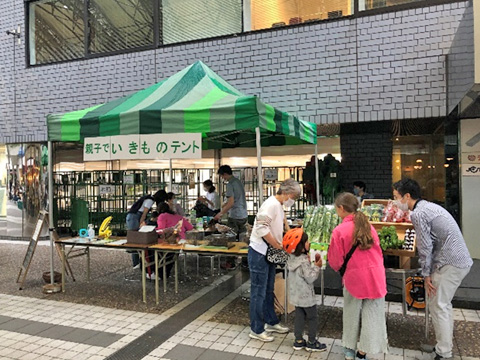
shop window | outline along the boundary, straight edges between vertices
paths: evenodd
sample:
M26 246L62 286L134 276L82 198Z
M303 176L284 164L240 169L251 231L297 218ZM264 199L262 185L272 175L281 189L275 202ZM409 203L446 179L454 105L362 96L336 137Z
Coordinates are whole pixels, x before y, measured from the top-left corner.
M369 10L399 5L418 2L424 0L358 0L359 2L359 9L360 11Z
M29 46L30 52L30 64L42 64L74 59L83 57L84 51L84 5L83 1L73 0L43 0L30 4L29 19L30 42Z
M422 197L428 200L444 205L446 197L445 190L445 178L446 170L451 164L451 159L445 157L444 138L443 132L432 135L400 136L393 138L393 152L392 165L393 183L406 177L414 179L420 184L422 191Z
M213 1L207 0L163 0L161 12L162 16L161 32L163 40L163 44L169 44L226 35L238 33L242 32L242 0L217 0Z
M250 0L250 7L251 30L257 30L298 24L321 20L336 18L352 14L352 0Z
M128 49L153 46L154 40L154 21L153 0L90 0L88 9L89 19L89 44L88 48L90 53L105 53Z

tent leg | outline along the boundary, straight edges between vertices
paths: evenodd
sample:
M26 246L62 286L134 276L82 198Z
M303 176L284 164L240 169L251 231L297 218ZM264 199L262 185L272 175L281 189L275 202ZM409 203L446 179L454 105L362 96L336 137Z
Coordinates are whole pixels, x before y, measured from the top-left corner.
M54 249L53 232L54 228L53 211L53 203L54 199L53 192L54 191L53 186L53 145L51 141L48 141L48 187L48 217L50 245L50 282L53 286L54 282Z
M316 142L315 147L315 185L317 202L317 206L320 205L320 188L319 173L318 154L318 145Z
M263 200L263 176L262 169L261 148L261 136L260 129L258 126L256 129L256 137L257 159L258 166L257 173L258 182L259 196L259 203L258 207L262 206Z
M173 192L172 187L173 180L172 167L172 159L169 159L169 189L168 187L169 192Z

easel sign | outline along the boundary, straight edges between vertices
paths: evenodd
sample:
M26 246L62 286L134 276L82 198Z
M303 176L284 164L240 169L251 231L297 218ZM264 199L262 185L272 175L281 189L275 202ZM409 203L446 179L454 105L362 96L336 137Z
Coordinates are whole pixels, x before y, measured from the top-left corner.
M26 254L25 256L20 270L16 282L20 284L19 290L22 290L29 267L30 267L34 252L35 252L39 237L43 227L46 223L48 226L48 219L46 211L40 211L34 233L29 243ZM20 282L21 276L22 278Z

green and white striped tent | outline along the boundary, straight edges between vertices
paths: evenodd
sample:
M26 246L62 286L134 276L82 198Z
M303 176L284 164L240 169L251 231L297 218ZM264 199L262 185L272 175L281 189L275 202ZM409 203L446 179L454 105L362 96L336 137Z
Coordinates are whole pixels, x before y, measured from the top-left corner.
M317 154L317 133L315 124L301 120L294 116L262 102L255 96L247 96L233 87L198 60L192 65L163 81L129 96L81 110L66 113L47 116L49 159L48 165L49 221L53 225L53 169L52 160L53 142L81 142L88 137L140 134L179 133L201 133L203 138L203 149L215 149L241 147L257 147L259 193L260 203L263 198L261 154L261 147L300 144L315 144L315 154ZM54 281L53 270L54 247L52 232L50 230L50 260L51 285ZM317 166L316 178L318 183L319 175ZM317 184L317 199L319 198Z
M258 97L245 95L229 84L202 62L198 61L167 79L133 94L110 102L71 112L47 116L48 140L55 142L81 142L87 137L109 136L133 134L178 133L202 133L203 141L203 149L213 149L256 146L256 128L261 129L261 146L304 144L316 144L317 138L316 125L305 121L262 102Z

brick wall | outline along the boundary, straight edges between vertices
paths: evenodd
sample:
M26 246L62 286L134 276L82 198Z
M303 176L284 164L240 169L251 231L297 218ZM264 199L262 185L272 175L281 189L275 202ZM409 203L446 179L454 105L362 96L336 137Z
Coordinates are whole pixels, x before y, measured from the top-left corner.
M392 146L391 124L388 120L380 123L344 124L341 125L341 134L340 138L342 159L342 176L344 189L348 191L352 190L354 181L360 180L365 182L367 186L367 192L373 194L375 198L386 199L391 198L392 194Z
M24 6L22 1L1 1L0 6L0 17L3 29L0 34L0 143L11 142L16 131L20 134L16 141L42 141L46 139L46 127L45 116L49 113L65 112L104 102L137 91L171 75L197 60L202 60L221 76L245 93L259 95L267 102L307 120L318 123L338 123L446 116L446 82L445 59L465 12L471 11L471 0L360 18L352 18L291 28L172 46L149 51L29 68L25 68L25 44L17 45L15 63L13 57L13 40L2 31L24 23ZM17 93L17 122L13 121L13 92ZM473 18L466 17L462 25L473 27ZM17 78L13 82L13 67Z

